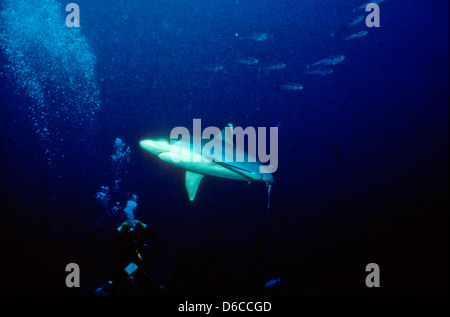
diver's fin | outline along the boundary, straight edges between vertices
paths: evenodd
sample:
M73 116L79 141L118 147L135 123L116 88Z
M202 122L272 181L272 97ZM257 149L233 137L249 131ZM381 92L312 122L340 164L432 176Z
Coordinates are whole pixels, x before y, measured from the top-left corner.
M204 176L204 175L189 171L186 171L186 175L185 179L187 192L188 192L190 200L193 201L195 197L200 182Z

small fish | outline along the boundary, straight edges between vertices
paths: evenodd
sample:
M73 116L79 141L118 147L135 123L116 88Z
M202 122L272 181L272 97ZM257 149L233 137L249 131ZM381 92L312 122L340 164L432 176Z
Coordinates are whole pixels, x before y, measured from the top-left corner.
M270 280L265 284L265 287L268 288L275 286L277 283L281 283L281 279L279 277L278 279Z
M326 67L322 68L318 68L310 69L305 72L307 74L316 75L325 76L333 73L334 72L333 69Z
M271 71L284 69L286 66L286 64L282 63L278 63L270 66L264 67L261 69L264 71Z
M365 9L367 6L368 5L372 3L379 5L380 4L386 1L387 0L374 0L370 1L360 6L358 9L362 10L366 10Z
M314 66L333 66L337 64L342 62L345 58L345 56L343 55L335 55L321 60L311 65ZM309 69L309 66L308 67Z
M368 33L369 32L365 30L363 31L357 32L346 37L344 40L350 40L359 39L365 37Z
M258 42L267 40L269 37L270 36L266 33L254 33L250 35L246 38L257 42Z
M285 90L298 91L303 89L303 85L296 83L289 82L281 85L279 85L279 88Z
M258 63L258 59L251 57L243 57L245 58L240 58L236 60L238 63L246 65L253 65Z
M337 28L337 29L330 33L330 36L333 38L337 35L345 32L359 24L363 20L365 16L361 15L355 18L350 22L343 25Z
M207 66L206 69L207 71L212 72L216 72L220 71L224 69L224 66L222 65L210 65L212 66Z
M361 22L364 18L365 17L361 15L361 16L356 17L352 22L348 23L348 28L351 28L355 26Z

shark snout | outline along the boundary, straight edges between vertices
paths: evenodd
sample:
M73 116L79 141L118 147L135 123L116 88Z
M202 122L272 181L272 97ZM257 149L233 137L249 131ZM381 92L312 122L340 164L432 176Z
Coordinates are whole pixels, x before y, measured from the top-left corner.
M155 142L151 140L143 140L139 143L142 148L154 154L156 153L153 153L155 150L156 149Z
M140 146L147 151L155 155L159 155L161 153L165 152L170 151L170 145L169 145L167 140L157 140L148 139L140 141Z

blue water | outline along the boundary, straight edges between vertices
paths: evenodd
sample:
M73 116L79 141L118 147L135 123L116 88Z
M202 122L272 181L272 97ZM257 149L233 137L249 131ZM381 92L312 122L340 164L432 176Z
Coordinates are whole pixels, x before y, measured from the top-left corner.
M2 177L0 192L1 271L7 275L1 281L1 295L92 295L93 290L115 276L117 249L107 241L126 216L123 210L134 194L138 197L134 217L149 225L156 233L150 244L150 295L356 296L439 295L448 294L449 120L449 1L388 1L381 3L381 27L368 29L363 22L350 30L345 26L364 11L355 10L363 1L211 0L174 1L115 0L104 2L79 0L81 29L63 27L67 1L46 0L41 12L25 8L37 4L34 0L1 1L0 32L0 91L1 117L0 150ZM266 211L267 193L265 185L205 177L194 202L190 202L184 188L184 171L152 157L138 146L141 139L168 134L176 125L192 129L192 120L200 117L203 126L279 127L279 163L271 193L271 209ZM306 74L307 66L333 55L345 55L345 61L332 67L334 73L323 76ZM82 287L70 290L64 286L66 264L74 262L80 265ZM364 285L366 264L378 263L382 273L382 288L370 289ZM118 163L111 159L117 137L130 148L128 158ZM95 195L108 185L112 205L104 205ZM302 83L302 91L287 91L277 88L286 81ZM367 37L345 42L344 37L361 30L369 30ZM260 60L256 65L240 65L235 59L250 56ZM266 72L257 69L283 62L285 69ZM256 41L246 38L253 33L267 33L267 40ZM264 287L267 281L281 277L281 283L270 289ZM25 14L12 19L12 7ZM216 72L206 70L212 65L224 66ZM111 210L118 201L120 209Z

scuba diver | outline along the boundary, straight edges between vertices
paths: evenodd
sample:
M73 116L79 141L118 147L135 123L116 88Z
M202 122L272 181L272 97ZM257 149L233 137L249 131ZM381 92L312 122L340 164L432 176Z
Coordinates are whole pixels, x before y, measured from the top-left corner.
M102 296L113 295L117 295L117 294L121 287L127 280L131 280L133 287L137 281L143 289L149 288L150 282L146 274L146 269L144 263L144 257L149 254L146 249L147 245L144 240L154 236L154 232L143 223L138 220L128 219L119 226L111 238L110 241L118 244L120 253L119 257L118 270L114 280L107 283L101 287L95 290L95 294Z

